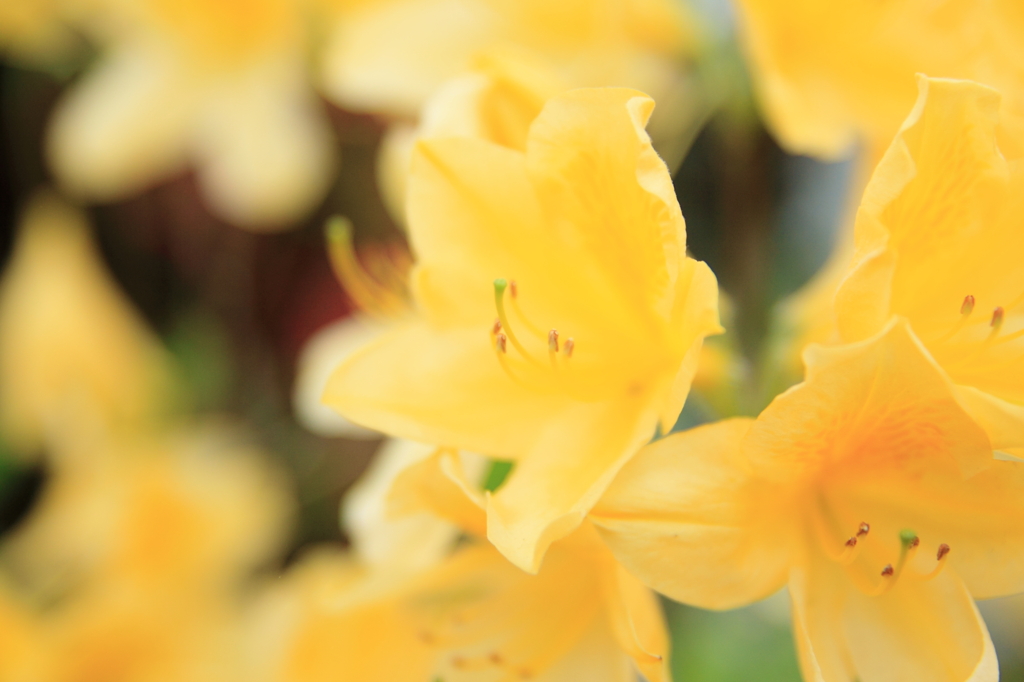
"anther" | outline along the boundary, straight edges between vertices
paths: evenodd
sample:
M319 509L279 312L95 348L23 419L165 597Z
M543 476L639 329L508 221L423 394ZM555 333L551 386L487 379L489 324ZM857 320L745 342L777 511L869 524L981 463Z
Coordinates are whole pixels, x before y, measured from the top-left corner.
M881 572L881 576L887 578L892 577L895 571L892 564L887 564Z
M855 547L858 543L858 541L856 537L850 537L845 543L845 547L851 548Z
M998 307L994 309L991 320L990 325L993 329L993 334L998 333L1003 323L1005 313L1003 307Z
M866 535L870 532L870 525L865 522L861 522L858 529L857 537L860 537Z
M492 329L492 334L497 335L502 331L502 325L500 319L495 319Z
M950 548L948 544L942 543L938 548L936 557L937 561L941 561L950 553Z
M550 351L557 353L559 350L559 339L557 330L551 329L548 333L548 346Z
M518 293L516 280L512 280L508 283L510 294L512 298L516 298Z
M961 314L966 316L971 314L975 306L975 299L973 295L967 295L964 299L961 308Z
M574 339L570 336L565 342L563 347L566 358L571 358L575 347Z
M498 333L496 337L496 347L499 352L503 353L507 353L507 338L506 334L502 333Z

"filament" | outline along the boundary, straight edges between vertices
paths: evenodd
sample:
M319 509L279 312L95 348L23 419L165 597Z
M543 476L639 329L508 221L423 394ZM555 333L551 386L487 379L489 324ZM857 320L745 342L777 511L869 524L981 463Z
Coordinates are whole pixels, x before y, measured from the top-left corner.
M387 318L393 318L402 315L409 307L405 296L382 284L372 277L360 263L356 255L352 238L352 227L350 221L340 216L335 216L328 220L326 227L329 260L336 277L346 292L361 310L369 314Z

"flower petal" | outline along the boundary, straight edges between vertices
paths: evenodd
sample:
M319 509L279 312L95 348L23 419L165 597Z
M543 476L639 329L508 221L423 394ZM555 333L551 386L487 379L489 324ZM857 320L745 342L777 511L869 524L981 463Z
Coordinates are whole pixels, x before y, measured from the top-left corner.
M55 112L48 142L48 156L55 173L65 186L74 192L92 199L109 201L131 195L162 177L184 167L187 150L187 137L194 113L198 93L179 70L170 56L146 47L128 45L108 56L68 93Z
M610 577L608 604L611 627L619 647L631 655L635 664L649 682L669 682L671 678L668 657L670 645L667 627L661 605L657 596L636 578L616 563Z
M202 190L215 211L232 222L253 228L276 229L293 223L320 201L330 184L335 163L331 131L312 92L304 90L300 65L284 62L265 66L235 81L221 84L205 102L199 119L195 143Z
M640 411L634 401L623 401L616 403L574 403L550 420L538 440L517 463L506 484L488 498L488 538L510 561L529 573L537 573L549 545L576 529L621 468L648 439L654 428L656 414Z
M740 444L751 427L752 420L733 419L670 436L645 447L622 470L589 516L621 563L651 587L676 600L706 608L723 609L742 605L770 595L785 583L794 540L786 535L781 509L752 479L740 452Z
M389 511L394 517L426 512L440 518L449 521L465 532L481 537L486 534L485 499L469 482L461 460L456 453L436 448L428 457L410 466L396 478L389 494Z
M410 323L394 330L353 355L339 366L328 381L323 398L325 403L340 411L356 423L411 440L478 452L497 457L514 457L529 449L538 436L538 429L562 408L563 399L536 394L510 380L503 371L487 338L488 328L439 331L425 323Z

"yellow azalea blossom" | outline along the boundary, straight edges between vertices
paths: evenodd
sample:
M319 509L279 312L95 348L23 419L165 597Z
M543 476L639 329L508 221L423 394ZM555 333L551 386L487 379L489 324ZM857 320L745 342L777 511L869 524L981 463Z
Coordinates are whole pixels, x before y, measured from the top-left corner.
M477 59L510 54L524 55L532 62L542 64L567 87L628 86L650 92L660 102L679 78L676 62L692 50L695 41L691 22L679 4L668 0L565 0L554 3L543 0L368 0L361 2L339 1L336 8L337 25L323 58L323 83L328 96L346 108L416 118L426 102L443 83L470 70Z
M788 583L792 599L795 636L805 680L826 682L918 680L996 682L998 669L991 642L973 600L1024 591L1024 464L993 459L988 438L958 403L953 388L903 321L896 321L875 337L846 346L808 348L806 381L778 397L756 420L734 419L675 434L646 447L622 471L590 516L620 561L644 582L674 599L715 610L736 607L767 596Z
M85 451L63 456L31 513L0 547L0 561L27 582L32 592L46 596L83 583L107 580L163 594L174 589L197 596L217 594L275 552L289 528L290 504L279 474L267 465L263 456L226 428L210 425L183 432L79 445Z
M418 574L388 572L383 564L370 568L337 552L314 553L275 586L262 606L256 646L265 654L259 669L267 682L312 682L343 679L389 682L429 682L439 678L449 682L524 680L543 682L577 679L599 682L633 682L638 667L651 682L667 682L666 633L655 596L619 567L588 524L552 547L542 570L535 577L518 570L487 543L471 543ZM429 502L470 529L483 530L482 498L474 494L455 458L445 453L438 453L405 470L396 482L391 497L408 507L413 488L430 488ZM417 538L408 535L407 546L415 545Z
M74 439L73 430L93 426L110 429L152 423L167 407L172 381L167 355L103 268L82 214L45 192L36 196L25 212L15 249L0 284L0 427L5 439L20 452L29 453L42 447L47 440Z
M932 357L952 381L960 404L984 427L996 449L1024 448L1024 233L1024 167L1007 161L999 147L1000 96L975 82L920 78L919 102L875 172L866 191L857 217L855 262L836 295L837 324L843 341L861 340L878 332L894 314L905 318Z
M1024 121L1024 54L1019 47L1024 37L1024 17L1016 0L900 0L874 3L820 2L813 0L739 0L740 21L764 111L779 140L793 152L831 157L847 152L855 142L863 141L872 152L886 148L915 100L914 74L920 72L933 76L976 80L1005 91L1003 114L1018 124ZM1007 141L1016 156L1024 152L1024 137L1018 129Z
M202 194L218 216L253 229L274 229L300 218L318 202L328 187L334 163L330 130L305 74L304 25L300 3L290 0L222 0L214 3L195 0L105 0L87 23L103 52L98 64L75 84L55 112L49 139L49 160L63 186L86 198L105 202L126 197L194 163Z
M397 436L517 460L509 482L488 500L488 538L516 565L536 573L547 545L574 530L620 468L659 426L666 432L674 423L686 398L704 336L718 332L716 282L708 267L685 256L685 227L667 170L652 148L643 127L654 103L642 94L624 89L581 89L553 98L534 122L525 154L476 139L454 138L421 142L414 160L409 197L410 238L418 261L411 278L418 315L343 363L329 381L323 399L353 421Z

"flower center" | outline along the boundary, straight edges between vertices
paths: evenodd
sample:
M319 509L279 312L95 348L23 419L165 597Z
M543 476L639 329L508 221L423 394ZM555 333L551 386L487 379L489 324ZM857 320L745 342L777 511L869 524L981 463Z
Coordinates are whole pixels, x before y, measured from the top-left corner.
M874 582L864 579L874 570L858 564L863 564L862 550L871 538L871 525L867 522L860 522L854 534L840 543L826 526L821 513L812 514L819 546L828 559L843 566L858 589L870 596L879 596L891 590L904 575L910 580L927 581L939 575L943 569L951 550L949 544L941 543L936 548L936 564L930 571L922 573L909 567L922 543L914 530L904 529L899 532L899 552L894 560L885 564L878 573L879 578ZM891 551L890 547L874 547L884 553Z
M544 332L529 320L519 307L518 298L518 286L516 281L501 278L494 281L494 294L497 317L491 329L491 339L499 364L512 380L530 390L542 393L565 392L580 399L586 399L586 395L572 366L571 362L576 346L575 338L569 337L562 341L559 333L555 328ZM514 330L510 312L515 315L516 323L526 330L528 335L522 338ZM546 364L542 359L544 354L548 355Z

